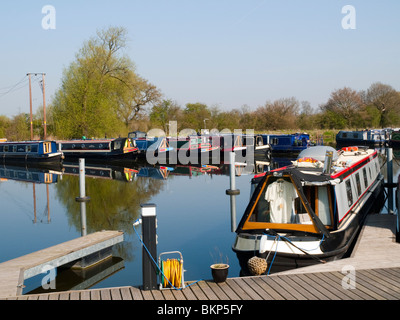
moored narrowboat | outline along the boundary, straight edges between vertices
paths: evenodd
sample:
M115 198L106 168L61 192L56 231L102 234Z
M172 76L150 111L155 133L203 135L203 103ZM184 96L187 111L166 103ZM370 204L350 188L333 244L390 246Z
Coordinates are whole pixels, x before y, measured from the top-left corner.
M63 158L63 153L57 149L57 145L55 141L20 141L16 142L10 141L6 141L4 142L0 142L0 154L1 160L3 164L8 163L38 163L36 164L44 163L60 163Z
M269 146L268 152L275 155L298 155L302 151L310 147L310 138L309 134L305 133L297 133L293 134L263 134L261 135L263 142L263 144Z
M370 129L372 130L354 131L339 131L336 136L336 145L337 149L350 146L367 146L371 148L380 147L384 146L389 140L388 131L384 129L380 130L381 129Z
M173 137L168 137L167 139L170 147L175 151L181 154L191 155L195 154L200 155L203 153L211 153L215 150L219 150L219 145L213 145L210 141L209 136L190 136L185 138L177 137L179 138Z
M253 194L236 231L237 235L233 248L237 255L243 275L251 274L248 263L249 259L256 257L267 261L269 267L262 272L268 273L271 267L281 270L304 266L342 258L349 250L367 214L382 207L383 203L383 177L380 171L377 151L368 148L352 147L337 151L330 147L317 146L303 151L291 165L258 175L252 179Z
M74 159L83 158L88 159L91 161L116 161L133 160L137 155L138 149L135 142L129 138L119 138L115 139L104 139L100 140L94 139L57 141L60 151L62 151L66 159Z
M169 146L168 141L166 137L149 137L145 132L139 131L133 131L128 134L128 138L134 140L138 149L139 155L148 156L150 157L155 156L162 154L166 154L174 149Z

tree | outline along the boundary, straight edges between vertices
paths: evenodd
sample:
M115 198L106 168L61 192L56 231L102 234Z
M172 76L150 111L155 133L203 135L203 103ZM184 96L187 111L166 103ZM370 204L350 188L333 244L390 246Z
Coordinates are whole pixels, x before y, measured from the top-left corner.
M64 72L61 87L56 93L52 103L54 131L58 137L73 138L78 138L82 136L92 136L117 135L125 127L126 128L131 120L138 115L143 106L152 101L160 95L154 86L136 74L133 62L123 52L126 46L127 33L125 28L111 27L105 30L98 31L96 36L86 41L77 54L76 58Z
M152 106L150 114L150 120L152 125L157 128L161 127L167 135L169 131L168 125L170 121L178 121L181 116L182 111L179 105L175 102L171 100L164 100Z
M7 117L3 115L0 115L0 138L7 138L6 134L7 130L10 126L11 124L11 120Z
M310 102L306 101L302 101L301 106L301 111L298 117L298 127L302 130L313 129L315 126L315 116L313 108L311 106Z
M134 76L128 84L128 90L122 90L118 98L118 113L123 120L127 128L132 120L137 120L140 112L142 111L145 106L150 104L153 105L160 101L161 96L161 92L153 85L146 80L138 76Z
M273 102L268 102L263 106L257 108L256 113L258 116L257 130L262 130L293 129L297 128L296 117L297 119L300 104L298 100L293 97L289 98L284 98L277 100Z
M30 139L30 135L29 114L23 113L21 113L15 116L14 116L10 123L10 124L6 130L6 136L9 141L15 141L28 140Z
M330 98L326 104L322 106L322 111L329 111L331 114L331 116L336 115L344 119L345 126L351 128L355 125L360 125L361 114L363 103L360 94L354 90L347 87L336 90L332 92Z
M374 108L378 111L379 117L379 126L382 128L392 125L399 124L400 102L400 95L394 88L389 85L377 82L372 84L364 95L365 103L369 106Z
M183 111L183 124L184 128L189 128L194 130L199 131L206 126L207 126L206 122L211 119L211 114L209 109L208 109L207 105L200 103L188 103Z

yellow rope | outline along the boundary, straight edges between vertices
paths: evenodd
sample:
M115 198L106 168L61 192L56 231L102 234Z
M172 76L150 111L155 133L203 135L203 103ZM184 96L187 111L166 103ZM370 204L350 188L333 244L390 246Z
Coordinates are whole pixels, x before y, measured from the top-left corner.
M163 278L163 288L171 286L171 284L176 288L177 288L181 287L182 273L182 264L180 260L176 259L167 259L166 261L162 261L162 270L164 275Z

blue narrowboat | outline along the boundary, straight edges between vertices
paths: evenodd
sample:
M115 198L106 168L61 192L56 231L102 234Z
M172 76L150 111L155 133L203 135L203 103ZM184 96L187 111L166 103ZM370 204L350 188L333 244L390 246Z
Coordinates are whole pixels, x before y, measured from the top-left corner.
M66 159L73 159L84 158L93 161L122 161L135 159L137 155L138 149L134 140L127 138L118 138L116 139L93 139L77 140L57 141L59 146L59 150L63 152Z
M344 147L353 146L367 146L372 148L384 146L385 142L388 141L386 130L372 129L374 130L352 131L339 131L336 136L336 148L339 149Z
M0 155L3 164L8 163L60 163L63 158L63 153L57 149L57 145L55 141L20 141L16 142L10 141L6 141L4 142L0 142Z
M298 154L302 151L310 146L310 139L309 134L303 133L297 133L293 134L262 134L263 144L270 146L269 151L273 154Z
M128 138L134 140L138 149L139 155L145 155L147 151L152 155L156 155L162 153L166 153L173 150L173 148L169 146L169 144L166 137L148 137L146 133L141 131L133 131L128 134Z

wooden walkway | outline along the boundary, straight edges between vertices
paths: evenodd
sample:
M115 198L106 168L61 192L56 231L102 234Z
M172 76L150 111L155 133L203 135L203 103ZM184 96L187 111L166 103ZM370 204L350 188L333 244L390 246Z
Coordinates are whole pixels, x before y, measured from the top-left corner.
M144 291L134 287L123 287L87 290L60 292L47 294L27 295L7 299L30 300L396 300L400 299L400 268L386 268L388 269L357 270L355 274L355 286L350 288L342 285L343 281L348 284L347 278L348 274L339 272L327 272L302 274L261 276L253 277L231 278L225 282L217 284L212 281L201 281L181 290L173 290L169 289Z
M212 281L201 281L193 284L181 290L172 290L168 289L144 291L138 288L129 286L121 287L61 292L45 294L27 295L7 298L11 299L40 300L396 300L400 299L400 244L394 241L395 216L383 215L370 215L367 220L353 254L350 258L266 276L229 278L226 282L217 284Z
M94 254L96 255L100 252L109 249L115 244L123 241L123 232L117 231L100 231L81 237L41 250L1 263L0 264L0 297L17 296L22 294L23 283L25 279L29 278L42 273L44 266L58 267L87 257Z

